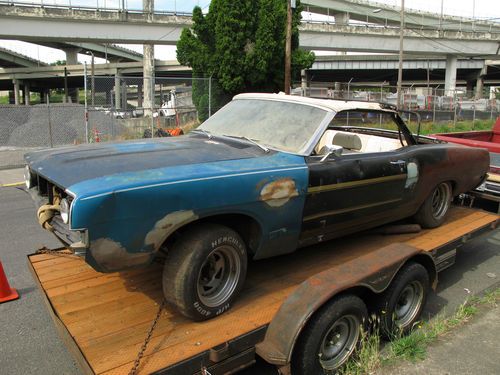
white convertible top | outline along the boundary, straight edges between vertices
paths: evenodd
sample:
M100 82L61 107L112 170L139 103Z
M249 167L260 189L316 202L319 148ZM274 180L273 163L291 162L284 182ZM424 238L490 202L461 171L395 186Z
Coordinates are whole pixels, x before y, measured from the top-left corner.
M388 112L394 112L396 111L385 105L375 102L352 101L348 100L321 99L298 96L286 95L282 93L278 94L250 93L236 95L232 100L243 99L254 99L273 100L310 105L321 107L326 110L337 112L347 110L374 110Z

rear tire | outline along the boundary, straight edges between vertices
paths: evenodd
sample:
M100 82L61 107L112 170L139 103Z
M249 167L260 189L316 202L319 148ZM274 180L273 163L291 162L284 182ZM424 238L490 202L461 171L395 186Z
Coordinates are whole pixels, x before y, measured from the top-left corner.
M418 263L410 263L400 270L386 291L381 294L378 300L381 302L379 307L380 325L382 335L389 339L400 334L404 334L408 333L419 319L426 302L430 287L429 275L425 267Z
M332 374L346 363L357 347L368 318L368 313L365 303L359 297L352 295L345 295L333 299L322 307L313 315L300 335L294 349L291 365L293 374L302 375Z
M216 317L229 309L234 299L240 291L244 283L247 269L247 257L246 248L240 236L232 230L224 226L216 224L204 224L195 227L187 232L167 253L162 278L165 299L187 317L193 320L200 321Z
M439 226L444 222L452 200L452 192L450 184L447 182L442 182L435 187L431 193L426 199L414 217L417 223L421 225L424 228L434 228Z

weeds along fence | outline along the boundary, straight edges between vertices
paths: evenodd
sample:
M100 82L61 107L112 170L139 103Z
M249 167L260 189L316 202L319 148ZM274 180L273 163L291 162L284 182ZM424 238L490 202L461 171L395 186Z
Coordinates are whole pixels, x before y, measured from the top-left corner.
M110 77L97 77L87 74L84 78L82 87L69 89L70 95L62 89L50 90L44 97L32 95L30 105L0 105L0 169L22 166L24 153L39 149L87 143L164 136L172 129L181 129L186 132L198 124L200 118L206 118L219 109L211 101L213 80L176 77L149 78L120 76ZM197 90L198 107L193 104L193 90Z

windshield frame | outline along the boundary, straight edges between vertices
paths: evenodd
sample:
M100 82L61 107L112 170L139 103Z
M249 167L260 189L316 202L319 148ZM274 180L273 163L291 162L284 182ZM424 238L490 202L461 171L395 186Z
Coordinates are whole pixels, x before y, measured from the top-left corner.
M246 98L235 98L223 107L224 108L232 102L238 100L244 100L253 101L257 100L262 101L271 101L291 103L300 106L306 106L315 107L325 111L325 115L321 121L317 126L316 129L302 148L295 152L288 150L280 149L279 147L259 141L259 142L270 149L285 153L303 156L310 156L320 138L335 115L337 113L330 108L314 103L299 103L293 100L289 100L285 97L269 98L258 97L254 98L250 97ZM216 137L224 137L224 134L210 133ZM197 129L203 130L204 121Z

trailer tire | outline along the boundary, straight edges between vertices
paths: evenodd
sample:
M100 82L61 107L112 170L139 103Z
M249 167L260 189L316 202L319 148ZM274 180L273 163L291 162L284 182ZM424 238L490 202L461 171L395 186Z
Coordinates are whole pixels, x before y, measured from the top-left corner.
M429 275L425 267L418 263L411 262L400 270L388 288L381 295L379 299L380 303L379 310L381 332L384 337L390 339L401 334L406 334L412 329L419 318L426 302L430 287Z
M431 193L426 199L417 212L414 217L417 223L421 225L424 228L434 228L440 226L445 221L446 215L450 207L452 198L452 192L450 184L447 182L442 182L435 187Z
M291 364L292 368L292 374L296 375L321 374L334 374L336 370L344 365L357 347L368 318L367 308L362 299L354 295L344 295L333 299L320 308L310 319L301 333L294 348Z
M228 310L244 284L247 268L247 258L246 247L240 236L233 230L221 225L209 223L205 223L192 228L181 237L167 253L162 276L163 291L166 301L177 308L184 316L196 321L201 321L213 318Z

